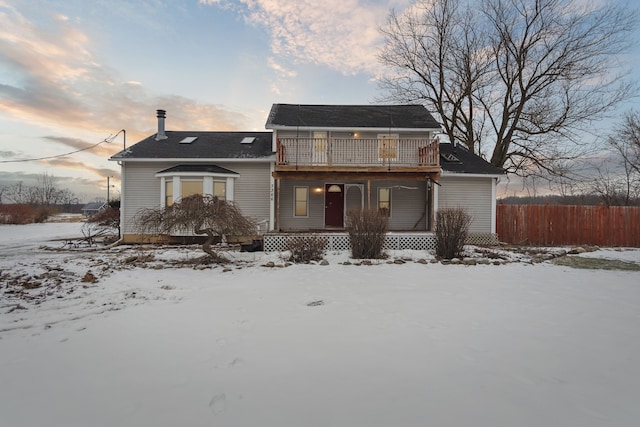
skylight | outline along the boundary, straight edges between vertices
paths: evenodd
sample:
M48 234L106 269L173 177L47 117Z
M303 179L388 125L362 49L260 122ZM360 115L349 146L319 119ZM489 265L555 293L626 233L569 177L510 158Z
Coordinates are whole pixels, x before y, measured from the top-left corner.
M441 153L441 156L445 161L450 162L460 162L460 160L454 155L450 153Z
M242 139L241 144L249 144L253 143L256 138L254 137L246 137Z
M186 137L180 141L180 144L189 144L195 141L198 137L194 136L189 136L191 137Z

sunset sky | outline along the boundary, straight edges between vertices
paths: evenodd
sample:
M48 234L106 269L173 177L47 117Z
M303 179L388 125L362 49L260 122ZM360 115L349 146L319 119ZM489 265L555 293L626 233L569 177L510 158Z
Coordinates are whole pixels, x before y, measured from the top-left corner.
M391 8L401 10L410 4L410 0L121 0L0 0L0 186L22 181L28 185L44 171L58 178L60 187L69 188L84 201L106 196L107 176L111 176L116 197L119 190L119 166L106 159L123 148L122 133L111 142L98 143L125 129L127 146L155 132L155 109L167 109L167 130L263 130L272 103L369 104L381 95L375 79L382 72L375 56L383 40L377 28L383 24ZM18 162L14 160L41 159L96 146L64 157Z

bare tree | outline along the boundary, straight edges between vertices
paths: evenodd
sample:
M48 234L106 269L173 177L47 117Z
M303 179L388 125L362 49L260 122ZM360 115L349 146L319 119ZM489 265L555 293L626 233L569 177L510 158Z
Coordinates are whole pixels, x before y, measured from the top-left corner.
M629 169L634 172L640 174L640 114L636 111L631 111L626 113L622 124L617 127L612 135L609 135L608 142L621 157L625 166L625 169Z
M488 51L483 49L485 32L477 20L477 15L468 10L462 10L458 0L419 1L400 16L392 10L386 26L381 30L386 38L386 45L380 54L380 62L391 67L396 73L385 77L381 82L382 87L388 91L392 100L424 103L439 116L445 132L451 141L460 141L473 151L479 148L484 119L474 117L478 109L476 94L483 90L490 75L491 58Z
M58 178L45 172L37 177L36 185L25 185L22 181L15 184L3 187L2 192L5 198L13 203L44 206L48 206L69 203L78 200L73 192L68 189L62 189L58 187Z
M582 153L580 136L589 122L599 118L636 92L637 86L620 78L620 57L634 43L630 34L637 24L637 13L620 4L586 3L574 0L480 0L473 2L462 0L417 0L414 6L401 15L392 12L382 31L387 41L380 55L381 62L390 67L390 72L381 81L382 88L388 90L387 100L422 103L437 114L450 141L462 143L473 152L487 156L493 165L521 175L541 172L563 174L566 170L556 167Z
M33 190L36 203L42 205L48 205L57 204L60 192L57 186L58 178L45 172L38 176L37 182Z
M604 203L608 205L636 205L640 194L640 115L634 111L626 113L622 122L607 139L609 145L612 149L611 156L609 160L610 165L605 168L597 168L598 176L592 181L592 190L601 197Z
M6 198L13 203L20 204L33 204L34 200L32 187L24 185L22 181L7 187L5 193Z
M224 240L229 235L250 235L255 233L255 224L251 219L244 217L238 207L232 202L224 200L214 196L193 195L182 199L170 206L144 209L137 213L135 224L137 229L144 234L170 234L174 232L187 231L207 237L201 248L217 262L226 262L227 260L216 252L211 245L218 235Z

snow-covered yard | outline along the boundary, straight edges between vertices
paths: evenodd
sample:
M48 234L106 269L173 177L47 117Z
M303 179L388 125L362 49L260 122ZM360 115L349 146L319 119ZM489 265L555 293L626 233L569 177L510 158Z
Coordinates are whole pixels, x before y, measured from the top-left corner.
M202 256L196 248L154 248L121 246L97 251L46 250L41 245L60 249L61 243L50 239L81 236L79 223L0 226L0 425L5 426L418 426L640 426L640 272L575 269L547 262L533 263L525 255L505 254L513 262L467 266L429 263L433 256L425 252L392 253L405 263L375 262L371 265L344 265L349 253L327 253L328 265L284 265L278 254L234 253L227 268L194 267L185 261ZM640 250L601 250L584 256L640 262ZM271 260L277 267L264 267Z

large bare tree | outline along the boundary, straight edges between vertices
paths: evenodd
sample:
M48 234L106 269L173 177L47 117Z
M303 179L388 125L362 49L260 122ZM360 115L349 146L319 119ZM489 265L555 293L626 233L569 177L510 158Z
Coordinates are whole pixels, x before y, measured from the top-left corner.
M213 249L212 244L217 235L223 238L232 235L236 236L251 235L255 233L255 224L251 219L243 216L239 208L232 202L224 200L214 196L193 195L182 199L170 206L144 209L137 213L135 223L136 229L144 234L170 234L174 232L186 231L207 236L201 248L215 261L223 263L228 261Z
M640 174L640 114L636 111L631 111L626 113L621 124L617 126L613 134L608 137L608 142L620 156L623 161L625 169Z
M640 196L640 114L636 111L631 111L626 113L622 121L614 130L607 140L612 150L612 155L609 160L610 165L606 169L598 168L598 175L592 182L592 190L600 196L606 205L633 205L638 203Z
M637 23L637 13L621 4L595 3L573 0L417 0L412 7L400 14L392 12L382 30L387 42L379 55L381 62L390 68L380 82L388 95L385 100L422 103L437 115L450 141L463 144L470 150L488 158L493 165L524 176L533 173L563 173L564 169L556 166L581 154L581 143L590 123L601 118L621 102L630 98L637 90L636 83L625 81L622 57L633 42L631 34Z

